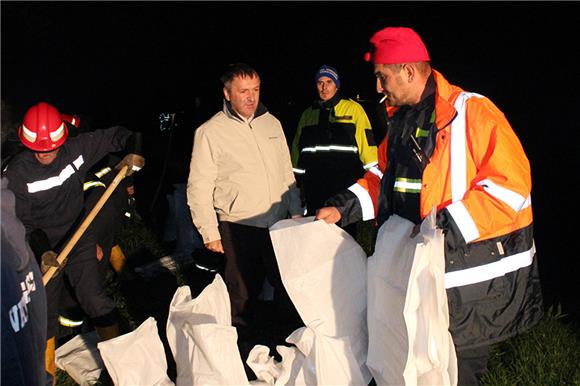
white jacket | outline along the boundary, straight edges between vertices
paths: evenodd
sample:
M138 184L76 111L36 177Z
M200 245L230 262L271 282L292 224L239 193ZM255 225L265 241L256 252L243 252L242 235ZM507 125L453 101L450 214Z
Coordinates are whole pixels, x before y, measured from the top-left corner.
M204 243L221 239L218 229L218 220L266 228L287 216L301 213L300 199L293 172L288 145L280 122L260 104L254 118L249 124L245 122L230 109L229 104L224 103L224 109L216 114L196 130L187 189L188 202L191 212L193 221L203 238Z

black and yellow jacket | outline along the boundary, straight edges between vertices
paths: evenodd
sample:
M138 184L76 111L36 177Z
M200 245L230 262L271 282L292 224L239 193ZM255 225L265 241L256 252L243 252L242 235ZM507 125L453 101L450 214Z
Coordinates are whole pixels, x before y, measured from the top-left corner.
M341 99L338 92L333 98L325 102L318 100L315 104L304 111L298 125L292 148L292 162L297 181L303 190L309 215L314 214L315 210L323 206L325 200L351 185L364 175L365 171L377 164L377 148L369 120L362 106L353 100Z

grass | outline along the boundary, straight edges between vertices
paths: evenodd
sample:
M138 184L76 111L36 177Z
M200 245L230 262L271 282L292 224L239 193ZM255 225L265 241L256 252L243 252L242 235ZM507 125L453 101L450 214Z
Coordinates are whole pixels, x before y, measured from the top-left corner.
M530 386L580 385L580 337L578 325L563 314L560 306L548 308L544 318L538 325L526 333L493 346L488 371L482 380L482 386L511 386L515 385ZM158 287L165 287L162 295L152 287L153 283L148 283L143 287L133 288L136 281L131 280L131 272L133 267L158 258L167 254L157 237L144 223L137 221L127 222L122 232L121 245L127 259L127 269L117 277L110 275L107 279L109 293L116 302L122 321L122 332L132 331L150 315L154 315L162 327L168 306L167 299L178 286L187 284L187 273L178 270L177 276L154 282ZM373 251L374 242L373 227L369 222L359 224L356 237L369 256ZM57 386L72 386L76 383L64 372L57 370ZM168 364L171 368L172 358L168 358ZM172 368L167 370L171 377ZM160 329L159 334L163 335L164 331Z
M560 306L558 306L549 308L542 322L526 333L494 346L491 354L489 370L481 381L483 385L505 386L520 385L530 386L539 385L580 385L580 337L577 324L567 320L566 316L562 314Z

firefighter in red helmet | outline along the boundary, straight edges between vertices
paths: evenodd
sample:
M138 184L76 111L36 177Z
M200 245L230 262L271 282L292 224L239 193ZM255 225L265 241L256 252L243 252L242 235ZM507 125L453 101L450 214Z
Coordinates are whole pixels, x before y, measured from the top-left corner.
M56 108L44 102L41 102L29 109L25 115L23 123L19 128L19 136L23 144L30 149L36 152L48 152L53 151L63 145L68 136L68 130L66 125Z
M21 152L11 160L5 171L9 189L14 192L16 199L16 213L25 226L27 239L43 272L51 266L59 265L56 261L57 252L63 248L85 216L83 186L84 179L92 166L109 153L124 150L128 153L116 167L128 165L128 175L144 166L144 158L140 155L141 135L120 126L80 134L75 137L69 137L69 129L74 128L64 121L56 108L43 101L29 108L19 129L20 141L30 150ZM89 228L73 248L64 267L46 286L48 315L47 348L47 371L54 376L55 367L54 362L55 337L58 329L58 305L63 283L63 272L74 291L74 295L94 326L101 339L106 340L118 335L117 312L114 302L106 293L96 257L96 244L94 235Z

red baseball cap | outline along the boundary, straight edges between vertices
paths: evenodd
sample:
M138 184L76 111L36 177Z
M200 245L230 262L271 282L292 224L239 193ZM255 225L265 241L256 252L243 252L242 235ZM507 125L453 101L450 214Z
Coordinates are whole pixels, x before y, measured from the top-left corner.
M375 33L370 40L372 45L371 52L366 52L364 58L367 62L371 61L376 64L396 64L425 61L431 61L427 50L419 35L412 29L405 27L387 27Z

